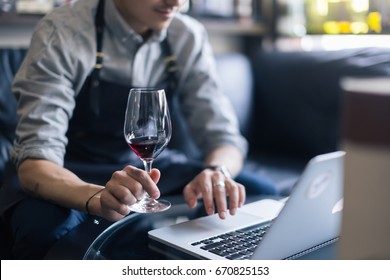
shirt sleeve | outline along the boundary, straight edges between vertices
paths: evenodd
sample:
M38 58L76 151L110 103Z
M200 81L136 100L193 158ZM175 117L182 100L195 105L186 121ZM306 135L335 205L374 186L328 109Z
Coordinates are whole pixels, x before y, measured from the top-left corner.
M182 113L188 123L191 134L195 142L204 156L214 149L225 144L229 144L237 147L245 157L248 150L248 142L240 132L238 120L230 100L223 92L217 71L215 58L209 42L206 31L202 25L198 24L191 24L192 28L192 32L186 32L188 38L180 40L186 42L180 48L178 59L179 63L180 79L178 88Z
M51 19L43 19L38 25L33 35L30 47L25 59L14 79L13 90L18 102L18 108L17 112L19 120L16 131L16 136L11 154L11 158L17 166L24 160L28 158L41 159L46 159L63 166L65 148L67 143L66 132L68 128L68 123L75 106L75 93L81 88L88 65L87 58L83 61L77 61L72 54L94 47L89 45L87 41L74 38L74 32L68 28L59 28ZM78 46L75 42L80 42Z

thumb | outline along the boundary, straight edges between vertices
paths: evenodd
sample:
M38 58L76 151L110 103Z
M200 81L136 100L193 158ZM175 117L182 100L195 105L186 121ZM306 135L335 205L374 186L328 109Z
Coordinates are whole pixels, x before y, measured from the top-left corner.
M160 179L161 173L158 169L154 168L150 171L150 173L149 174L153 181L157 184Z

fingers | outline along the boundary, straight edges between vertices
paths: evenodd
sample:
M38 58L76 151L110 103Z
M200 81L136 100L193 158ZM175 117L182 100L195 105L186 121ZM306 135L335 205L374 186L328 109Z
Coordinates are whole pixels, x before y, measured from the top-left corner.
M124 181L122 181L125 187L129 189L132 193L136 195L137 199L138 200L142 199L144 191L148 193L150 197L156 199L160 196L160 192L155 182L159 180L160 176L160 172L156 169L152 169L150 174L141 169L136 168L132 166L126 166L123 170L128 175L124 177Z
M101 201L102 215L105 218L110 221L116 221L122 219L122 218L130 213L130 211L126 204L122 203L118 203L118 201L114 195L113 196L112 192L108 191L106 186L107 191L103 191L100 201Z
M226 182L226 190L228 194L229 198L229 211L231 215L234 215L235 214L237 209L239 206L239 189L237 185L233 180L227 179Z
M226 195L227 197L226 188L226 184L224 178L219 178L218 176L216 181L215 177L214 177L212 185L213 192L217 208L218 214L221 219L225 219L227 214L227 206Z
M183 192L184 198L189 207L192 208L196 207L198 199L202 197L203 199L205 209L207 214L210 215L214 213L214 203L212 189L211 180L207 176L207 174L201 173L192 181L185 187Z
M232 179L227 178L219 172L205 170L193 179L184 189L183 193L186 201L190 208L195 208L197 201L202 196L206 213L209 215L214 214L216 209L221 219L226 219L229 208L229 215L235 215L237 208L241 207L244 204L246 196L245 188L243 185L236 182Z
M127 166L122 170L113 172L111 179L106 184L105 190L101 197L101 203L102 211L107 219L112 220L117 220L124 216L129 214L130 211L128 206L133 204L142 199L146 191L152 198L157 198L160 196L160 192L156 184L160 178L160 170L154 169L149 173L143 170L131 166Z
M227 179L226 182L226 186L227 194L229 197L229 204L230 214L233 215L236 213L237 209L241 207L244 203L246 198L246 193L245 188L242 184L238 183L231 179Z
M246 195L245 187L241 184L236 182L232 179L227 177L219 172L213 172L211 177L213 193L219 216L221 219L225 219L227 214L227 209L229 209L229 215L235 215L238 208L243 205L245 201ZM227 201L230 203L227 205Z
M183 195L185 200L187 204L190 208L195 208L197 204L197 199L202 196L200 191L198 191L198 188L191 187L191 184L193 183L191 183L187 185L186 186L183 191Z

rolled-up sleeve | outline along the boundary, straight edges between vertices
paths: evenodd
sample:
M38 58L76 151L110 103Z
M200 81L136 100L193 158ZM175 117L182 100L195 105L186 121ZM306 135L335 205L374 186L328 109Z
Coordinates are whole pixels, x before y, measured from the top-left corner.
M183 45L179 47L181 48L179 60L187 63L179 67L182 75L179 85L180 100L182 111L188 123L193 139L204 155L206 155L214 149L225 144L229 144L237 147L245 157L248 151L248 142L242 135L239 129L238 121L233 107L229 99L223 92L217 72L216 63L205 29L200 24L196 29L192 23L193 32L187 32L186 38L181 38Z
M27 158L44 159L63 165L65 149L67 143L66 132L68 128L68 123L75 106L75 92L80 88L85 77L81 74L87 63L81 63L73 58L72 54L76 45L69 44L69 41L74 41L71 35L59 32L50 20L42 20L33 36L30 47L25 59L14 80L13 91L18 102L18 116L19 120L16 131L16 136L11 154L11 158L17 166ZM81 52L82 48L76 51Z

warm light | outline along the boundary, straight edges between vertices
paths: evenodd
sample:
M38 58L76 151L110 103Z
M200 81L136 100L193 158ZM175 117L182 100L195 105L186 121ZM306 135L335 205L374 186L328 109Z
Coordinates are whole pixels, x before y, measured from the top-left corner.
M339 22L338 22L340 33L346 34L351 33L351 23L348 21L341 21Z
M324 23L323 28L325 33L330 34L339 34L340 32L340 30L338 22L334 21L328 21Z
M369 10L369 0L352 0L351 5L352 10L357 13L364 12Z
M382 31L382 17L380 13L378 12L372 12L368 14L367 20L369 28L377 33L381 33Z
M290 0L292 2L303 3L305 4L298 9L298 4L291 4L291 13L295 15L291 16L294 25L303 23L306 28L306 34L370 34L390 34L390 0L298 0L294 1ZM290 34L293 32L291 27L285 24ZM287 4L289 0L283 0ZM292 34L299 36L297 33Z
M369 32L369 28L367 24L363 22L354 22L350 24L351 33L356 34L367 34Z
M316 0L316 8L318 15L323 16L327 16L329 11L328 10L328 1L326 0Z

